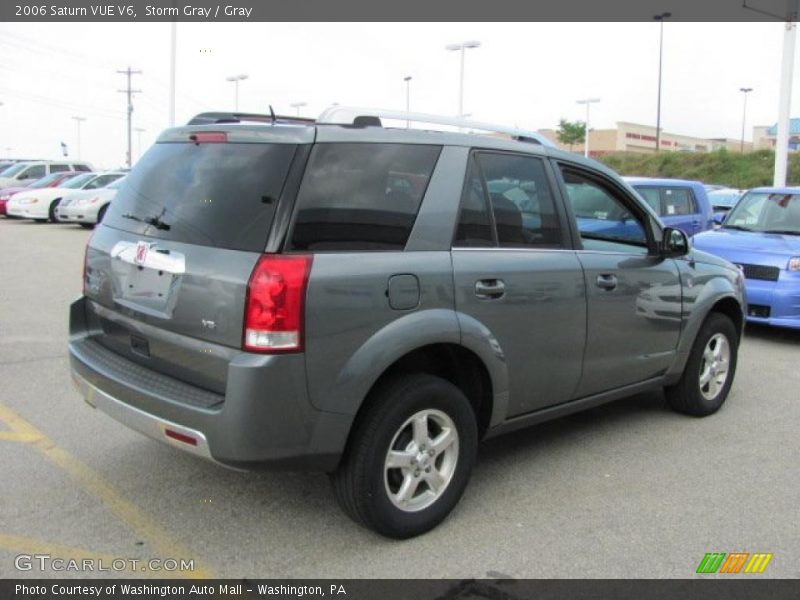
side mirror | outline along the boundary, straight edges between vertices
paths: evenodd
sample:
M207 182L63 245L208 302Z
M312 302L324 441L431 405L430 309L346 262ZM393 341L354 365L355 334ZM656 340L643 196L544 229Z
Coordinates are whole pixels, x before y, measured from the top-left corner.
M679 257L688 254L690 247L689 239L685 232L679 229L668 227L663 230L662 255L668 257Z
M720 226L724 220L726 216L726 213L722 212L717 212L719 213L714 213L713 218L713 222L715 225Z

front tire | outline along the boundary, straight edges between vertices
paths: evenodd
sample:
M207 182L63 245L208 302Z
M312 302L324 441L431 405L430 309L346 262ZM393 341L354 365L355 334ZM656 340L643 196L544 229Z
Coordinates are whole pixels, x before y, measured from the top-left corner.
M732 385L736 370L739 338L738 331L730 318L723 314L714 312L710 314L701 328L696 338L682 376L676 385L665 389L665 395L672 408L679 412L693 416L707 416L717 411L725 401Z
M357 423L343 462L332 477L335 495L343 510L355 521L387 537L405 539L421 534L433 528L445 519L458 502L468 482L477 452L478 438L475 414L469 401L457 386L440 378L425 374L412 374L394 378L380 386L373 397L374 401Z
M56 215L56 209L59 204L61 199L59 198L50 203L48 214L48 218L49 222L53 223L57 223L59 222Z

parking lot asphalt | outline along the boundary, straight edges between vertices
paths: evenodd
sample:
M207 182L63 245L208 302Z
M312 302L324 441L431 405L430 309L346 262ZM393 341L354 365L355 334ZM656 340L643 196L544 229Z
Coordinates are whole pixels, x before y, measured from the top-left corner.
M711 577L800 577L800 391L800 332L749 327L740 352L739 370L730 397L720 413L702 420L671 413L660 393L642 395L483 443L471 483L453 514L438 529L418 538L401 542L384 539L351 523L336 507L325 474L294 472L243 473L224 469L145 438L86 405L71 385L66 349L68 304L80 293L83 248L91 232L72 226L0 220L0 577L58 577L77 573L15 569L15 557L21 554L44 554L64 558L140 559L194 559L194 571L177 572L128 570L94 575L258 577L393 578L691 577L707 552L766 552L775 555L762 575L715 575Z

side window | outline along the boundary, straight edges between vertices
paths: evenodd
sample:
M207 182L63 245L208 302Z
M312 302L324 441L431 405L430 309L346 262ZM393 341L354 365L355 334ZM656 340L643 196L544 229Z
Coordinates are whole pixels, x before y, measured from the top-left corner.
M493 212L499 247L560 247L562 243L562 232L553 196L542 160L538 158L508 154L481 152L476 157L484 178Z
M61 172L65 172L69 170L69 165L63 164L51 164L50 167L50 172L53 173Z
M695 210L691 190L684 188L662 188L661 192L664 207L662 215L669 216L689 215L698 212Z
M661 204L661 194L659 189L654 187L635 187L636 190L653 210L660 216L663 215Z
M600 251L647 253L647 238L645 226L640 218L632 213L617 191L600 179L566 167L562 167L562 173L569 201L571 205L584 249Z
M30 167L22 172L18 178L19 179L39 179L43 177L47 174L45 165L36 165Z
M458 247L490 247L495 245L484 187L480 172L473 158L470 158L470 172L462 196L460 215L453 246Z
M328 143L315 145L298 195L297 211L288 248L295 250L401 250L405 247L430 178L441 150L440 146L397 144Z

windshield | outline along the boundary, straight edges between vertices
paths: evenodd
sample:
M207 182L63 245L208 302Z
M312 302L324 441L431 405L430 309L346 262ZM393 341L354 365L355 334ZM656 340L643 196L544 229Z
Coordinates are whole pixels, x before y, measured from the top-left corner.
M741 197L743 192L736 190L718 190L709 193L708 196L709 200L714 207L733 207Z
M122 177L105 186L105 189L119 189L119 188L125 180L125 176Z
M59 187L70 189L78 189L82 188L84 184L96 177L96 174L92 173L85 173L71 178L61 185Z
M17 163L5 169L0 175L0 176L5 177L11 177L15 175L21 171L28 166L28 163Z
M757 192L758 193L749 193L740 200L724 222L723 227L733 229L738 229L761 232L769 232L793 234L800 234L800 195Z
M31 188L44 188L48 187L53 183L64 177L63 173L54 173L36 181L28 187Z

